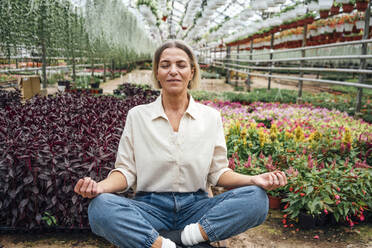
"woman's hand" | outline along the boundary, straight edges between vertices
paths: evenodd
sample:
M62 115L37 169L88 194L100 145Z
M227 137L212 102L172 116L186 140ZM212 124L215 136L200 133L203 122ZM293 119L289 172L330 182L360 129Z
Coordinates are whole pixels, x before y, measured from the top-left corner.
M280 187L285 186L287 183L287 179L285 173L280 171L275 171L273 172L269 172L254 176L252 176L252 180L253 184L261 187L265 189L266 190L273 190Z
M80 179L76 184L74 190L76 193L84 197L85 198L93 198L102 193L103 193L103 189L101 185L89 177L85 177L84 179Z

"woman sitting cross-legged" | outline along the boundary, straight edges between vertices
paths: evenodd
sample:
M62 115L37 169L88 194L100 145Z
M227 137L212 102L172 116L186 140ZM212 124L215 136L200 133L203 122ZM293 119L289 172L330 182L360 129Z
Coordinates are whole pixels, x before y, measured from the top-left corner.
M220 113L215 109L195 102L187 90L196 87L200 80L199 66L191 49L181 41L172 40L165 43L156 50L153 60L153 74L156 86L162 89L162 93L154 103L136 106L129 111L123 133L119 145L115 167L104 181L97 182L89 178L80 179L75 186L75 192L85 197L93 198L88 209L89 220L92 231L119 247L155 247L159 248L178 247L213 247L208 243L226 239L263 223L268 212L268 200L265 190L271 190L285 185L287 181L285 174L279 171L252 176L238 174L228 168L227 152ZM233 189L213 197L209 198L207 193L209 185L216 185ZM132 200L112 193L125 191L132 187L136 193Z

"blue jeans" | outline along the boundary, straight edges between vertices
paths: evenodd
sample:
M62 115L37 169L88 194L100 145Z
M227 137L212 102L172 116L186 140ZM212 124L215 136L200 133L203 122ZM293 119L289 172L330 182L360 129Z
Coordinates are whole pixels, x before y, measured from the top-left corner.
M105 193L98 196L92 200L89 206L88 211L89 220L92 231L96 234L103 237L115 245L119 247L137 248L150 247L158 237L158 230L173 230L182 229L187 225L191 223L199 223L207 234L210 241L214 241L223 240L243 232L250 228L260 225L266 218L268 211L268 199L265 191L259 187L255 186L247 186L228 191L209 199L207 192L201 191L189 193L166 192L162 193L138 192L133 200L118 195Z

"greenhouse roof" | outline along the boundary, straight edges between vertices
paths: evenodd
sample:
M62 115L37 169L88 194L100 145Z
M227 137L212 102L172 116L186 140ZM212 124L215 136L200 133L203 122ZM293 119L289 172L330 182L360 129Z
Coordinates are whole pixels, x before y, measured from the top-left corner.
M246 27L255 22L260 21L264 18L270 16L284 7L285 5L294 4L294 1L287 0L277 1L282 3L259 10L253 7L265 1L265 0L253 0L249 1L243 0L191 0L187 1L177 0L123 0L126 6L134 12L143 23L147 26L146 29L154 39L157 39L156 34L160 34L159 42L172 38L183 39L195 46L201 46L212 43L216 44L229 36L241 34L243 29L247 29ZM273 3L275 0L266 0Z

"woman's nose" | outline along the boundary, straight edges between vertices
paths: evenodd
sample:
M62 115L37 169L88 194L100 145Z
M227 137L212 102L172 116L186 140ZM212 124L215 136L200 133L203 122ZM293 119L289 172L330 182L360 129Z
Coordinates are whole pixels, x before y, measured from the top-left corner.
M176 74L177 72L176 64L175 66L174 64L170 66L170 73L172 74Z

